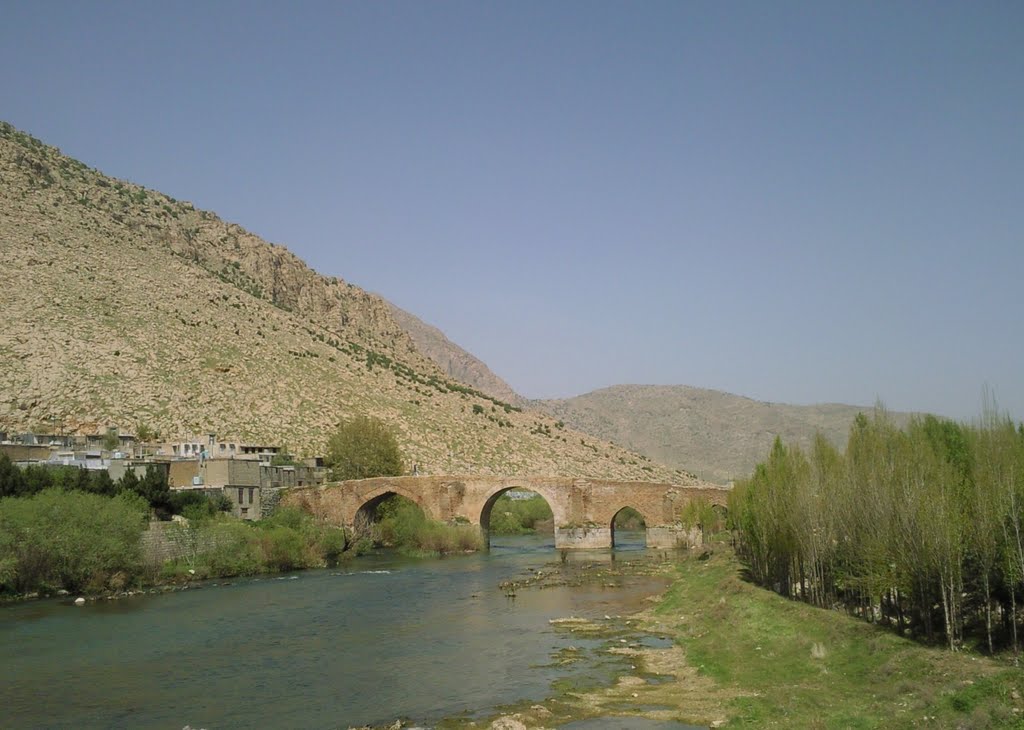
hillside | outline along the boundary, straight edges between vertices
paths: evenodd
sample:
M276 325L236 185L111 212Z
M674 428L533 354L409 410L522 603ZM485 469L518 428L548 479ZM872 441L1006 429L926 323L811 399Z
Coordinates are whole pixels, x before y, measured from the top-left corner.
M820 432L839 448L845 445L851 423L858 412L870 411L871 407L831 404L802 406L762 402L724 392L683 386L621 385L562 400L536 401L532 404L575 428L633 449L660 463L677 466L683 465L703 479L722 482L749 475L758 462L764 460L776 436L805 448L809 447L816 432ZM906 414L891 414L896 422L902 424L910 417Z
M486 394L514 405L524 405L526 401L498 376L482 361L449 339L440 329L428 324L409 312L389 303L392 314L400 327L411 337L418 351L434 362L445 374Z
M448 472L554 474L691 482L682 471L660 466L622 448L558 425L553 417L526 411L453 380L418 350L383 300L339 279L318 275L284 247L271 244L214 214L131 183L111 178L0 122L0 297L5 323L0 330L0 430L95 432L109 425L130 430L143 423L169 437L207 428L234 437L287 444L300 454L320 453L337 420L357 414L377 415L396 429L408 461L428 473Z

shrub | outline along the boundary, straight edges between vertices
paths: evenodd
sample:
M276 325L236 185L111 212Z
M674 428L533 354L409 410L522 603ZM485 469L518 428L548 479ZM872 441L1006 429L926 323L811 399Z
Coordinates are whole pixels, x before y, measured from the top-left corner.
M377 506L378 521L372 525L369 538L377 545L393 547L405 552L446 554L454 552L479 549L482 545L480 531L476 526L461 524L451 525L429 520L417 505L404 497L393 495ZM357 541L355 548L366 548Z
M253 526L228 517L224 517L216 520L211 526L211 540L212 548L204 554L203 559L208 568L211 576L222 577L240 575L253 575L264 571L264 567L260 553L257 534Z
M141 570L140 538L147 508L138 497L123 495L112 498L77 491L69 492L50 488L34 497L0 499L0 573L0 589L17 592L57 590L77 591L85 588L102 589L115 575L122 586L128 579L138 576Z
M225 502L227 511L231 506L225 495L220 494L212 498L208 496L204 492L197 490L175 490L169 494L168 503L173 514L185 515L194 514L197 509L205 516L210 517L221 511L225 511Z
M329 565L334 565L339 560L346 548L346 537L344 529L326 527L321 531L316 543L316 547L322 559Z
M307 545L299 531L293 528L285 526L276 526L262 531L261 539L262 561L269 571L285 571L308 567L305 553Z

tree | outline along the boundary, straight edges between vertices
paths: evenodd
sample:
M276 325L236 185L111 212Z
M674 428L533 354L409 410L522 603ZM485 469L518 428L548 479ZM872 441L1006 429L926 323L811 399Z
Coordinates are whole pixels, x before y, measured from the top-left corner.
M328 442L327 464L330 468L332 479L339 480L360 479L381 476L397 476L402 474L403 468L401 455L395 435L387 425L374 417L358 416L350 421L342 421Z
M146 423L140 422L136 429L136 436L139 442L144 443L148 443L156 439L158 436L155 430Z
M13 496L21 495L25 490L25 481L21 469L14 465L7 454L0 454L0 497Z
M105 451L116 451L120 445L120 441L118 433L116 429L108 429L103 438L102 444Z

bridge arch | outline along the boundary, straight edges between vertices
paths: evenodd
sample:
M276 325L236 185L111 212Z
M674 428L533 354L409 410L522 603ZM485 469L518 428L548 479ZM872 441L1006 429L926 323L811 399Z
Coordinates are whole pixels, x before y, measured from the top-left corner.
M629 529L632 532L637 532L641 535L642 545L646 548L647 540L647 528L654 524L649 516L645 515L643 511L631 505L625 505L618 509L614 513L609 521L610 539L611 547L615 548L618 544L616 540L617 527L617 523L621 522L621 518L634 515L638 516L641 521L640 525ZM626 532L627 528L622 527L621 531Z
M352 525L362 525L372 522L378 506L391 496L400 496L415 504L427 518L435 518L423 500L422 495L413 490L409 490L395 484L390 484L375 489L361 496L358 500L359 505L353 513L352 520Z
M509 489L518 488L539 494L551 508L554 520L556 548L601 548L610 546L612 522L616 513L627 505L637 510L644 519L648 548L680 547L693 543L693 522L680 513L694 502L719 508L727 504L730 489L706 484L687 485L554 476L419 475L399 477L381 477L326 484L322 486L289 488L281 497L281 504L299 506L335 524L352 525L357 513L370 513L387 494L397 494L417 505L428 519L446 522L465 522L487 528L496 500Z
M555 527L557 526L560 512L560 502L543 487L527 482L521 484L515 484L508 486L502 486L489 494L484 502L480 512L478 521L485 541L489 543L490 537L490 527L493 508L501 496L511 491L527 491L541 497L550 508Z

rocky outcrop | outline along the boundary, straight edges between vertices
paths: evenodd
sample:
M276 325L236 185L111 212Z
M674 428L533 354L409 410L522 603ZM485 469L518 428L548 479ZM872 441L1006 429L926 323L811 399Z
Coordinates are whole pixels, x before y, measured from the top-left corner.
M487 394L509 403L522 406L526 401L483 362L450 340L440 329L428 324L417 317L389 302L392 315L405 332L411 337L419 351L435 363L441 370L454 379L468 384Z

